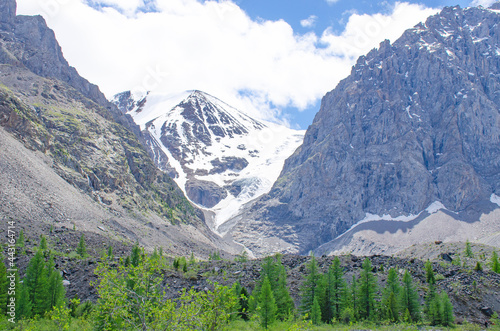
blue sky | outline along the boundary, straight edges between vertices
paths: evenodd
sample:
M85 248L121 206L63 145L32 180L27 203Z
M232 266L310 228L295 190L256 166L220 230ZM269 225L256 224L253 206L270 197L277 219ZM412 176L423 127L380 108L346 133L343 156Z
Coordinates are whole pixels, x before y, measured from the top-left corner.
M282 19L291 25L296 33L303 34L313 31L316 35L321 35L327 28L331 28L335 33L341 33L344 29L349 16L354 13L371 15L377 13L389 13L396 1L339 0L334 3L329 3L325 0L298 0L294 1L286 0L237 0L234 2L243 9L252 19L277 20ZM294 107L287 107L281 108L293 126L297 125L304 129L312 122L315 115L319 109L321 100L319 99L313 104L309 105L306 109L299 111ZM427 0L425 1L406 1L411 3L420 4L433 8L439 8L458 5L465 7L471 5L471 1L461 0ZM300 22L312 16L314 17L313 26L303 26Z
M264 119L287 122L291 127L306 129L319 109L321 97L349 74L356 59L386 39L394 41L407 29L439 11L443 6L458 5L463 7L480 4L489 5L494 0L392 1L341 0L104 0L54 0L49 2L36 0L18 0L18 14L42 15L54 31L67 59L83 76L99 86L109 99L119 92L131 90L137 95L150 91L166 94L175 94L187 90L198 89L214 95L250 115Z
M248 13L251 18L255 19L262 18L266 20L276 20L283 19L291 25L297 33L305 33L311 30L310 28L305 28L301 26L300 21L312 15L316 16L317 20L315 25L312 30L319 35L328 27L333 27L333 29L338 31L342 30L349 15L354 12L362 14L388 13L396 1L379 1L357 0L340 0L329 3L325 0L235 0L235 3ZM462 0L427 0L423 1L405 1L416 4L423 4L428 7L439 8L446 6L460 5L462 7L469 6L472 1Z

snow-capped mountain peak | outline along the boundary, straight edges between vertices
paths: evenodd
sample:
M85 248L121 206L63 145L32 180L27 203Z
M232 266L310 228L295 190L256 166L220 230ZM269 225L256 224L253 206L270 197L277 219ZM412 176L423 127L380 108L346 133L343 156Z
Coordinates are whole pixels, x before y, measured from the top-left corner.
M125 110L133 117L136 124L140 125L158 167L168 173L184 191L189 199L201 207L214 212L213 228L216 229L238 211L241 205L269 191L281 171L284 161L302 143L304 132L290 129L274 123L254 119L243 112L204 92L195 90L175 95L170 95L151 93L141 100L126 100L133 99L130 93L125 92L116 96L114 101L118 105L136 105Z

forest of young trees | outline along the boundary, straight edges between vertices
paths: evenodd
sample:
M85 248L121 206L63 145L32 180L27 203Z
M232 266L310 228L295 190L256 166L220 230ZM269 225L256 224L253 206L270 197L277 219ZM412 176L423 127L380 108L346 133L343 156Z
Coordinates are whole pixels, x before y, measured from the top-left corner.
M98 299L95 303L86 302L81 304L77 298L67 301L61 274L55 267L51 251L47 247L47 241L42 235L36 253L32 256L22 279L16 273L16 320L19 325L1 324L13 328L19 326L20 330L45 330L41 325L46 321L47 329L72 330L219 330L232 327L233 323L244 323L268 329L277 323L289 323L289 329L305 329L320 325L328 326L351 325L361 322L369 322L378 325L398 325L402 324L452 326L454 322L453 307L447 293L437 289L433 265L428 261L425 265L425 292L423 298L419 295L416 283L408 270L390 268L381 282L368 257L364 260L360 269L348 277L338 257L322 272L315 257L311 256L305 266L299 294L295 301L290 294L290 285L287 279L287 270L280 255L266 257L261 261L260 275L253 288L246 288L237 281L230 286L224 286L214 282L204 289L184 289L174 297L168 297L166 291L165 270L177 270L186 274L195 269L198 263L192 253L189 258L175 258L173 262L163 256L162 250L147 254L136 245L127 257L114 260L112 248L108 248L107 253L95 269L97 280L92 284L97 289ZM0 308L3 315L7 315L8 297L5 265L0 262ZM495 251L491 259L491 270L500 273L498 257ZM86 253L85 240L82 235L77 249L81 259ZM209 259L216 260L222 259L218 253L212 253ZM248 258L243 255L236 258L243 262Z

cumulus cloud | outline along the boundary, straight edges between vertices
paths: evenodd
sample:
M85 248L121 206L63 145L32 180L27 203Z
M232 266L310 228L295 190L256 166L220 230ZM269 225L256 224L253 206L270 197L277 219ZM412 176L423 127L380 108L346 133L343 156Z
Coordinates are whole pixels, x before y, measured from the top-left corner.
M338 2L340 0L326 0L327 3L331 5Z
M297 35L286 21L253 20L232 1L158 0L153 3L157 12L146 12L139 10L153 1L138 0L93 0L94 6L89 6L88 0L18 0L18 14L42 14L56 34L66 58L85 77L99 86L108 97L125 90L151 90L168 93L193 89L203 90L251 114L266 118L276 116L276 108L291 106L303 109L314 103L348 74L357 57L365 53L385 39L395 40L403 32L436 11L420 5L397 3L389 14L364 15L352 14L343 32L338 35L328 28L320 37L311 32L304 35Z
M471 4L471 6L482 6L486 8L490 7L490 6L496 2L498 1L496 0L473 0Z
M415 25L419 22L425 21L427 17L437 13L437 9L429 8L422 5L402 2L397 2L391 9L391 14L387 15L381 14L376 14L372 15L352 13L349 17L344 31L340 34L336 34L330 29L325 30L320 40L323 44L327 45L327 49L332 56L347 57L354 60L361 55L367 53L385 39L389 39L392 43L407 29Z
M310 15L307 19L304 19L300 21L301 26L305 28L309 28L314 27L314 26L316 22L318 17L314 15Z

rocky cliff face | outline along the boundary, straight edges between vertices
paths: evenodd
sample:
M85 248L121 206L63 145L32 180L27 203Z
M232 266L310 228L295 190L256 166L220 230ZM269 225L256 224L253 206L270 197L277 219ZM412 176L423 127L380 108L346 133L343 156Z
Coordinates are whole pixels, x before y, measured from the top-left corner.
M129 120L108 102L96 86L89 83L68 65L54 36L41 17L13 17L14 12L3 11L3 8L15 8L15 2L0 1L2 8L1 22L11 27L0 31L0 116L2 156L0 164L2 174L0 182L0 219L11 218L22 222L28 232L44 223L83 229L113 237L118 240L139 241L146 246L162 246L174 253L184 252L188 246L194 251L204 248L215 249L218 241L205 225L202 212L191 205L171 178L157 169L144 147L127 127Z
M2 30L11 30L14 25L16 14L16 9L17 5L15 0L6 0L0 2L0 26Z
M495 207L489 201L492 195L500 195L500 15L497 9L447 7L439 14L407 31L392 46L388 41L381 43L379 48L359 58L350 75L323 98L321 108L305 135L304 144L286 162L280 177L270 193L233 221L238 224L233 232L233 237L261 252L276 250L306 252L333 239L370 215L386 215L388 219L419 214L435 201L440 201L446 209L455 212L468 211L483 200ZM266 228L267 247L261 248L252 243L258 224Z
M268 122L254 119L215 97L201 91L189 91L176 95L166 95L152 92L146 96L134 96L129 92L118 94L113 101L123 112L130 115L141 128L152 157L159 168L170 175L184 191L189 199L201 207L209 210L214 213L213 226L215 230L237 211L241 205L263 194L267 193L278 176L285 159L290 156L302 141L304 132L289 129L283 126Z

